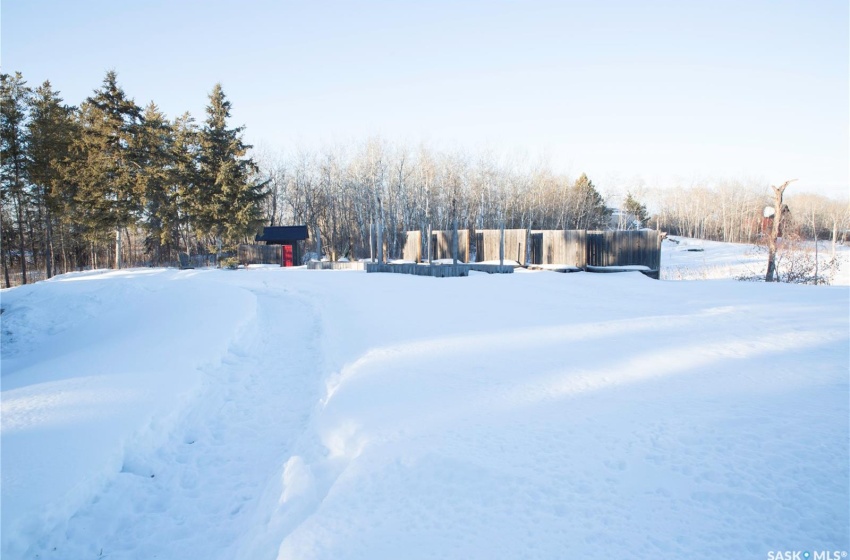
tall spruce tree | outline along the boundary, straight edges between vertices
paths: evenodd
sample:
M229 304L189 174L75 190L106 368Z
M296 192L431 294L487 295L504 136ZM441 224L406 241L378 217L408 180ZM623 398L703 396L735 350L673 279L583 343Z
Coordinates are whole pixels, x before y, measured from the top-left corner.
M62 212L61 204L64 182L63 168L66 164L72 138L73 123L72 121L73 109L63 104L58 92L54 91L49 81L45 82L35 90L30 102L29 140L29 176L33 186L32 191L40 223L44 231L44 251L46 267L46 276L50 279L54 274L54 228L57 218Z
M623 205L623 209L634 216L636 220L643 224L647 221L648 215L646 206L638 201L629 191Z
M141 110L124 92L117 84L117 74L113 71L108 71L101 87L80 106L80 119L81 133L72 147L71 165L76 185L75 199L80 212L78 219L82 220L93 237L113 230L116 234L116 267L121 267L121 231L139 218L142 208L144 183L138 179L141 170L139 146L139 137L143 120Z
M173 208L177 220L176 227L180 239L187 250L191 253L193 244L193 232L196 227L196 217L199 213L197 191L197 186L199 182L198 159L199 155L199 132L193 117L187 112L175 119L172 124L174 140L172 147L172 155L175 167L175 183L169 200Z
M25 236L27 209L29 203L28 180L28 137L26 125L28 104L31 92L19 71L13 76L6 74L0 75L0 202L5 206L10 203L13 205L17 223L16 236L23 284L27 284L27 265Z
M206 109L207 117L199 137L199 182L195 191L196 222L200 230L210 236L218 238L229 247L259 229L263 222L261 203L265 197L265 183L257 182L258 166L246 155L251 146L244 144L242 140L243 127L227 128L227 120L230 116L231 104L226 98L220 84L216 84L209 98L209 104Z
M138 144L141 169L138 178L141 184L139 190L144 193L144 213L143 226L147 234L145 242L147 252L152 255L155 262L160 263L165 255L173 249L177 241L177 218L174 197L175 184L177 180L174 150L174 133L170 122L152 101L146 108L143 116L144 120L138 139Z

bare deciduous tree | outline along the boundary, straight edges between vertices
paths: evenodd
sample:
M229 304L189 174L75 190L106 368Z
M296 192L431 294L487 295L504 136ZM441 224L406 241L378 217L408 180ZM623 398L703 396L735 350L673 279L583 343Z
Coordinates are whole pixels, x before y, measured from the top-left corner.
M781 237L785 214L783 200L784 192L788 185L797 179L787 181L778 187L772 186L774 193L774 213L772 223L772 227L766 232L768 248L768 265L765 279L767 283L775 281L776 267L777 240Z

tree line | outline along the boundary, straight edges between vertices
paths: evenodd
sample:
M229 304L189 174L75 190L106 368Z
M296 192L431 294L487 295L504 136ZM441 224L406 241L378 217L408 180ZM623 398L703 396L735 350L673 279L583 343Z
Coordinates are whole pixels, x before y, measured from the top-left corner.
M297 149L284 153L253 152L243 140L244 128L228 126L231 105L218 84L209 95L205 121L199 124L187 113L171 120L152 102L142 109L118 86L116 72L108 72L99 88L77 107L66 104L48 81L32 90L19 74L2 76L0 210L3 270L9 286L9 270L19 270L24 279L33 268L49 277L58 272L121 264L122 255L136 265L173 263L178 253L203 255L247 241L264 225L307 225L310 233L309 251L333 259L369 256L372 240L379 235L389 257L401 256L406 231L449 228L574 229L653 227L671 234L730 242L753 242L764 234L763 211L772 198L763 183L721 182L671 190L637 188L607 199L584 173L577 178L554 172L549 166L507 159L490 153L469 154L391 143L379 138L317 149ZM787 199L798 231L810 237L837 239L849 228L848 204L815 195L792 195Z
M400 257L405 241L406 231L447 230L457 225L460 229L475 228L590 229L606 228L612 212L593 182L584 173L575 181L555 174L544 166L529 167L502 162L492 156L434 151L424 146L413 148L375 138L348 146L299 151L286 155L264 154L257 157L269 180L269 196L264 203L265 219L271 225L294 223L308 225L314 250L331 258L369 256L370 238L381 237L388 256Z
M644 196L654 209L650 225L674 235L727 242L750 243L757 241L765 234L765 209L775 205L773 195L762 182L720 181L713 184L704 184L672 189L646 191ZM790 192L784 202L787 220L787 229L806 239L830 239L834 242L843 241L850 226L850 204L846 201L837 200L818 194Z
M450 229L456 219L460 228L484 229L501 227L525 229L593 229L651 227L674 235L728 242L757 243L764 235L763 212L774 202L771 189L761 181L709 181L671 189L637 187L603 195L584 173L576 179L552 171L547 165L508 160L487 153L468 154L392 144L377 138L363 142L283 154L259 154L259 165L270 182L270 197L263 203L268 224L308 224L317 249L331 258L368 255L370 224L383 222L387 255L399 256L407 230ZM808 239L841 239L850 226L850 205L818 194L792 194L786 200L792 211L787 228Z
M49 81L31 89L20 73L0 75L0 220L2 265L6 286L10 286L10 268L19 269L23 284L34 269L48 276L86 267L121 266L124 255L143 255L146 263L159 264L171 260L177 251L206 252L222 243L226 246L247 238L262 225L262 202L267 197L266 185L243 140L243 127L228 127L231 105L218 83L210 93L204 122L199 126L188 112L170 121L153 101L142 108L120 88L115 71L109 71L98 88L78 106L67 105Z

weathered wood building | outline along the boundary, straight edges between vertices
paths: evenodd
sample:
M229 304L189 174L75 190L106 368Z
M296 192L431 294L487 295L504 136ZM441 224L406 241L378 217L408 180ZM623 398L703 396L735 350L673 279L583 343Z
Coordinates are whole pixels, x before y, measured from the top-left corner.
M280 226L264 227L263 232L255 236L255 241L264 243L264 245L253 245L241 244L238 249L238 258L242 264L279 264L283 266L293 266L301 264L301 260L304 253L304 242L309 238L307 225L300 226Z
M585 270L591 268L643 267L646 274L657 278L661 263L660 259L662 234L655 230L620 230L610 231L505 229L504 234L504 261L515 261L521 265L551 265L562 266L567 269ZM461 229L458 233L458 262L499 261L502 233L499 229L473 231ZM451 231L434 231L430 237L432 259L452 258ZM410 231L404 249L404 259L415 262L425 262L428 257L419 231Z

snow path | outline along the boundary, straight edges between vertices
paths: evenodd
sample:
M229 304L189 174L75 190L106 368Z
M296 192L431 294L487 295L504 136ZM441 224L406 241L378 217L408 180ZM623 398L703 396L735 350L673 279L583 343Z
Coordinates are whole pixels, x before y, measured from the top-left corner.
M193 558L198 550L218 550L221 558L233 558L233 547L256 521L253 513L269 478L277 478L292 445L306 425L320 388L317 342L320 338L318 318L307 302L284 291L252 291L257 300L256 316L232 343L220 366L204 371L203 387L191 407L163 434L163 426L152 424L127 446L121 472L83 508L69 520L67 527L41 542L31 551L45 558ZM262 556L273 556L279 543L271 543Z

